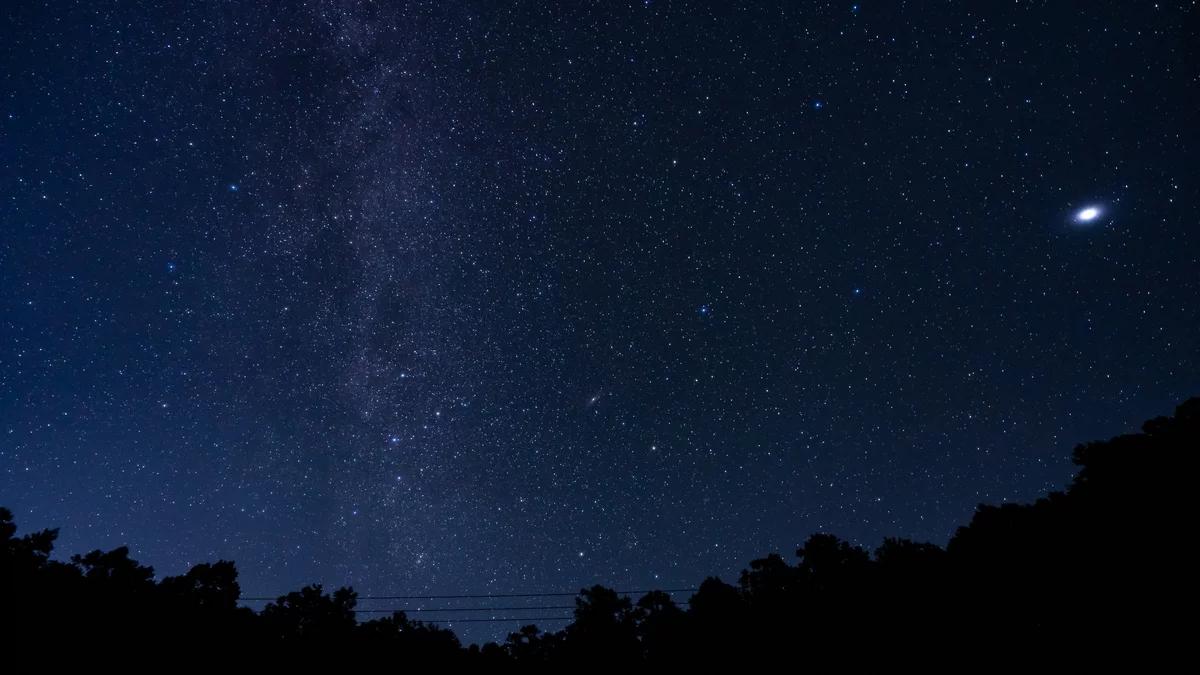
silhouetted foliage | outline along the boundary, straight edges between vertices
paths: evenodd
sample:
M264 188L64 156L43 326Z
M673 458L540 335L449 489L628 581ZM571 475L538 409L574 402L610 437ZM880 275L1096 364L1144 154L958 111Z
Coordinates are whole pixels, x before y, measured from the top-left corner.
M357 599L356 594L349 588L340 588L331 596L323 592L321 585L312 585L290 593L267 605L260 613L266 632L275 639L294 642L315 640L340 641L349 636L356 626L354 611Z
M352 649L354 654L399 655L409 663L464 663L476 665L553 664L587 667L640 663L714 663L763 657L811 660L820 654L945 655L961 649L994 656L1038 649L1107 651L1127 646L1182 644L1182 626L1163 605L1190 599L1179 543L1188 496L1185 462L1200 446L1200 398L1181 404L1174 417L1149 420L1142 432L1078 446L1072 455L1080 469L1066 491L1050 493L1032 504L979 505L970 523L958 529L945 547L888 537L873 553L824 532L810 536L797 551L795 565L774 553L752 561L734 586L710 576L682 609L665 592L650 592L635 602L601 585L580 590L572 623L559 632L545 632L530 624L511 634L504 643L463 648L452 631L410 619L403 613L363 622L355 620L356 592L345 587L328 594L317 584L282 596L256 613L240 605L236 566L228 561L197 565L185 574L155 581L154 569L137 564L125 547L72 556L68 563L51 559L57 529L18 536L11 511L0 507L0 604L4 634L13 645L31 639L75 645L102 644L133 649L139 643L191 650L177 653L254 649L265 656L329 653L331 649Z
M643 596L636 604L635 615L638 637L647 660L657 663L666 663L684 653L687 647L687 616L674 602L670 595L661 591L653 591Z

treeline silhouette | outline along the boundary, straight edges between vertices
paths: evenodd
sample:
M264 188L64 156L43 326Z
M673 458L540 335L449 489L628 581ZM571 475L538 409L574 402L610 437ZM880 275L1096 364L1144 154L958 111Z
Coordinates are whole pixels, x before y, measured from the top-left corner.
M5 634L14 644L102 645L119 649L171 648L176 655L256 653L266 657L329 653L377 656L415 663L578 666L693 663L718 664L770 656L796 667L837 658L851 664L880 659L934 659L967 650L985 662L1045 650L1099 653L1114 649L1152 649L1186 644L1180 612L1191 609L1191 582L1184 570L1193 479L1185 465L1200 447L1200 397L1179 405L1173 418L1160 417L1144 423L1142 432L1077 446L1073 458L1079 470L1066 492L1054 492L1030 504L980 505L969 524L959 528L946 547L889 538L872 554L830 534L813 534L797 552L795 565L776 553L751 562L735 585L708 577L683 608L660 590L635 600L600 585L581 590L576 599L573 623L554 633L526 625L501 644L464 647L452 631L396 613L389 617L357 622L355 591L309 586L274 600L257 612L241 606L235 564L227 561L197 565L184 575L155 580L153 570L130 559L127 547L75 556L68 563L50 559L57 529L18 536L11 512L0 508L0 602Z

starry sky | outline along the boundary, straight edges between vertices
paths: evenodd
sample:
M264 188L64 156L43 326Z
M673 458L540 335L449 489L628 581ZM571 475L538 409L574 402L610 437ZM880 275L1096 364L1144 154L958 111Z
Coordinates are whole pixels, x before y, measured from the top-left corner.
M568 592L596 582L617 588L691 587L711 573L732 581L747 561L825 530L872 548L886 535L944 542L980 501L1026 500L1069 481L1073 444L1130 430L1200 390L1200 154L1200 43L1195 2L859 2L705 3L33 2L14 0L0 9L0 494L23 528L62 527L61 553L130 545L134 557L168 575L217 558L238 561L246 595L275 595L314 581L373 594Z

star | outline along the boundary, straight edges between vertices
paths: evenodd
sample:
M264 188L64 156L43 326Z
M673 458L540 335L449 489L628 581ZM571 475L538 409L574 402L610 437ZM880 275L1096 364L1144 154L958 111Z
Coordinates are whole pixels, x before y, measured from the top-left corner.
M1103 210L1098 206L1089 206L1077 211L1074 215L1073 220L1078 224L1085 224L1093 222L1103 215Z

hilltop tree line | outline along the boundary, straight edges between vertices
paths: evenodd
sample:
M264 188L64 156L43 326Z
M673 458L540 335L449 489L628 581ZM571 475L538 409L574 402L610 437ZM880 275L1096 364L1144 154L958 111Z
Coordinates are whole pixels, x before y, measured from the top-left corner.
M72 556L67 562L51 560L57 529L17 536L11 511L0 508L0 612L10 644L107 645L118 649L173 648L190 654L254 652L264 656L331 653L371 654L414 662L563 665L717 663L769 655L796 665L828 656L855 662L891 656L934 657L966 648L989 659L1040 649L1099 651L1183 644L1183 624L1172 615L1190 606L1191 586L1183 581L1188 535L1183 514L1189 500L1187 458L1200 448L1200 397L1179 405L1174 416L1146 421L1141 432L1077 446L1072 456L1079 469L1069 487L1028 504L980 505L969 524L959 528L946 546L888 538L873 553L828 534L813 534L795 553L795 563L775 553L751 562L734 585L709 577L683 607L659 590L634 601L600 585L579 591L572 624L554 633L527 625L501 643L464 647L452 631L399 614L367 621L356 621L354 590L309 586L276 599L258 612L239 606L237 571L232 561L199 564L183 575L155 580L154 571L130 558L127 547Z

